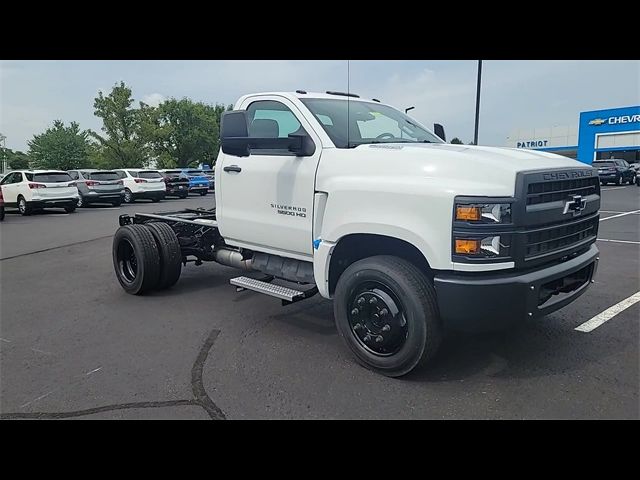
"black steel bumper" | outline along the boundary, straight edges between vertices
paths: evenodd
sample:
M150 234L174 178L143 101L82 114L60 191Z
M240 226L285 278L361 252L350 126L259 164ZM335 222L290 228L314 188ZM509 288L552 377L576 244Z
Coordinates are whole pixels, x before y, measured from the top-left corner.
M500 329L528 318L535 318L548 314L569 304L585 292L595 275L599 258L599 252L594 243L585 253L562 263L524 273L517 272L503 273L498 272L486 273L439 273L434 278L440 314L446 328L466 331L483 331Z

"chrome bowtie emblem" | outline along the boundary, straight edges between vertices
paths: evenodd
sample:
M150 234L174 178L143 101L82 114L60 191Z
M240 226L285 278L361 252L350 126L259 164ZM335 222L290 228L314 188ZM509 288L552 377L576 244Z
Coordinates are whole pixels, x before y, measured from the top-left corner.
M572 211L572 215L575 216L580 215L585 208L586 204L586 200L580 195L572 195L570 200L566 202L564 207L563 214L566 214Z

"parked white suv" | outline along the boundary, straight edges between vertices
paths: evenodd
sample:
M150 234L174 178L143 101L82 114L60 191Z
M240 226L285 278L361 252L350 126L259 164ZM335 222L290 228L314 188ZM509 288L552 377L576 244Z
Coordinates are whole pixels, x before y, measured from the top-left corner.
M12 172L6 175L0 183L6 207L17 207L22 215L30 215L32 211L45 208L63 208L68 213L75 211L79 197L78 191L75 183L69 174L63 171L47 170L23 170Z
M124 199L125 203L132 203L138 199L150 199L154 202L158 202L165 198L166 188L163 176L157 170L143 169L119 169L114 171L118 173L123 182L125 190Z

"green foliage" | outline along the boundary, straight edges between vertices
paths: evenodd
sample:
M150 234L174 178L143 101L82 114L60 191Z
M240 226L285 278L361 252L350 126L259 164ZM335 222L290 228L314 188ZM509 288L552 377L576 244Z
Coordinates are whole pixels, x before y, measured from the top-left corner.
M184 98L180 100L170 99L162 103L156 109L141 103L141 113L144 119L142 128L143 134L153 152L158 168L187 167L194 167L200 163L214 165L220 147L219 138L219 126L222 113L229 108L219 104L209 105Z
M30 160L29 156L21 151L14 151L8 148L4 148L0 147L0 158L4 160L5 158L7 161L7 167L13 170L26 169L30 168Z
M136 109L132 107L133 102L132 91L123 81L113 87L111 93L106 96L100 91L94 101L94 114L103 120L102 130L104 135L91 131L90 135L98 142L100 148L94 151L93 159L104 168L144 167L149 162L146 142L141 133L141 126L142 114L141 109Z
M72 121L69 127L65 127L63 121L55 120L52 127L48 128L44 133L35 136L28 142L32 168L67 170L86 166L87 160L88 132L80 130L79 124Z
M458 137L454 137L450 142L452 144L464 144Z

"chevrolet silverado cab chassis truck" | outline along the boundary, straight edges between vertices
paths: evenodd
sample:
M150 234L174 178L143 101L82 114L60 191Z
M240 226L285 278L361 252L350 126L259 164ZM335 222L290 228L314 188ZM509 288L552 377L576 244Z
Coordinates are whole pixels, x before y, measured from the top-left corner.
M317 294L333 300L336 329L357 360L370 369L388 376L400 376L427 362L437 352L444 329L493 330L553 312L582 296L593 280L599 258L595 242L599 225L600 183L594 168L559 155L516 149L447 144L440 124L432 131L389 105L338 92L321 94L299 91L292 93L260 93L243 96L221 120L221 149L215 168L215 208L153 214L122 215L113 242L113 262L118 280L127 293L138 294L173 286L187 262L213 261L244 271L229 282L239 290L251 290L280 299L287 305Z

